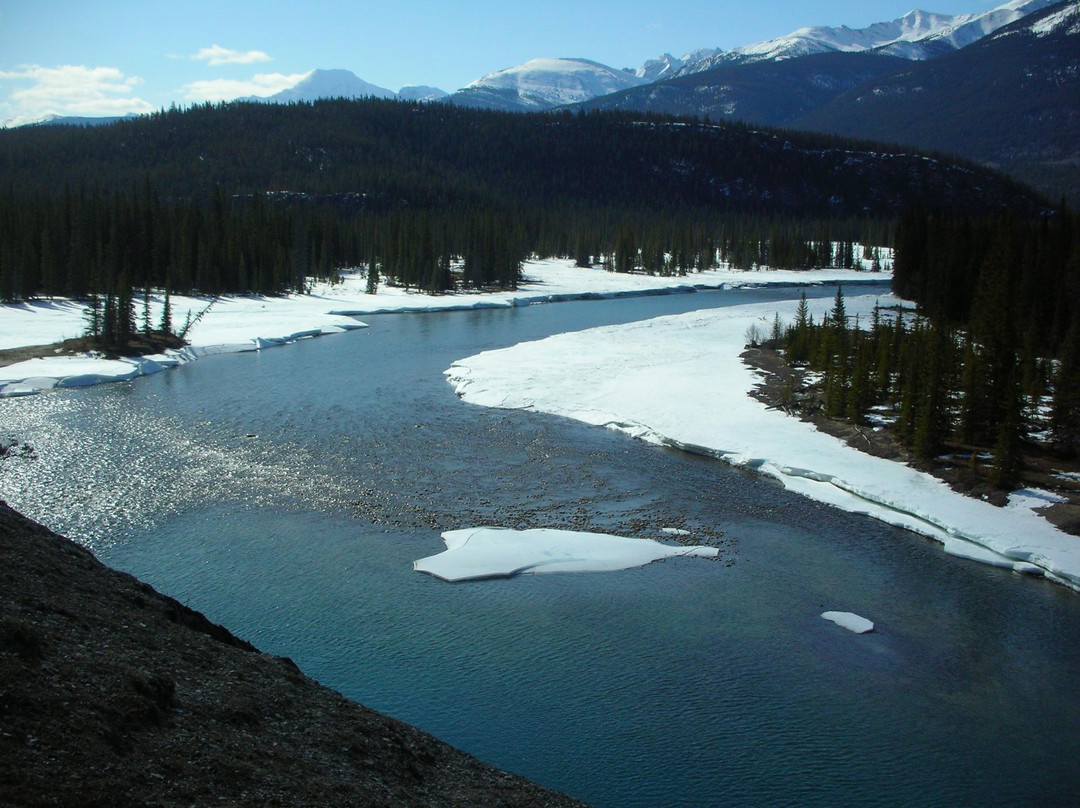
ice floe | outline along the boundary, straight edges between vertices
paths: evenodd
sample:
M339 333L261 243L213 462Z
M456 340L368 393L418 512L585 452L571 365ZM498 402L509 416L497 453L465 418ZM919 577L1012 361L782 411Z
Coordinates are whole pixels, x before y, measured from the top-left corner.
M494 527L475 527L441 533L447 549L441 553L414 561L413 568L447 581L477 580L526 574L617 571L641 566L662 559L679 556L718 557L719 550L710 547L670 545L649 539L627 538L607 534L551 529L516 530Z
M821 617L834 623L854 633L861 634L874 631L874 623L863 617L851 612L828 611L821 614Z

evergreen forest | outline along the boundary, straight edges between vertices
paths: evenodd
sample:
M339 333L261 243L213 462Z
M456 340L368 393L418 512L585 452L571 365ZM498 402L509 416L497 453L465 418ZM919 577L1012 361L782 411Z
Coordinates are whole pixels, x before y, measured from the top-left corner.
M821 135L642 113L588 111L524 114L369 99L278 105L237 102L171 110L99 127L35 126L0 131L0 300L10 302L51 295L90 300L89 331L105 346L122 347L137 330L138 301L150 294L303 293L312 279L333 280L346 268L366 271L370 290L384 282L435 294L460 289L515 288L528 257L561 257L615 271L683 275L725 263L741 268L853 266L856 242L868 249L895 246L894 290L919 305L918 315L877 316L869 331L853 327L838 308L825 324L797 321L786 337L792 360L811 362L827 375L829 412L861 418L874 403L893 402L901 413L899 430L920 456L930 456L949 437L980 443L1014 440L1022 401L1052 395L1056 434L1077 435L1080 274L1077 219L1014 181L983 167L939 155L890 151L882 146ZM142 331L175 332L167 311L161 324L142 323Z
M864 424L872 412L889 413L895 435L919 461L929 462L946 450L963 454L973 468L982 449L991 455L989 481L1008 490L1018 482L1024 455L1047 447L1056 457L1075 457L1080 450L1080 218L1064 209L1053 216L1026 219L1007 214L984 218L956 217L912 211L897 226L893 286L898 295L917 302L917 309L875 310L871 323L854 323L845 312L842 289L822 323L813 323L802 300L794 323L785 329L777 322L773 335L792 364L804 364L821 374L825 413ZM1038 447L1029 439L1037 434Z
M524 258L558 256L622 271L685 273L726 261L738 266L812 267L835 261L834 242L889 245L896 214L921 200L947 211L975 213L1007 208L1035 214L1044 201L1007 178L968 164L926 155L882 153L871 146L819 135L752 130L746 126L632 113L568 112L528 115L371 99L288 105L233 103L174 109L101 127L36 126L0 131L0 298L9 301L45 295L116 296L151 287L204 294L302 291L307 278L331 279L344 267L367 267L373 279L436 293L460 287L516 286Z

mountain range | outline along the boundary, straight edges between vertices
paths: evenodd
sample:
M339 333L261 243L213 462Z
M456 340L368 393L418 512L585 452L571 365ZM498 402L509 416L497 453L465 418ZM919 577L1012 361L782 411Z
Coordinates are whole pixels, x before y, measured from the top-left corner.
M326 98L394 98L406 101L437 101L449 95L444 91L430 86L404 86L397 92L364 81L347 69L316 69L309 73L295 85L270 96L251 96L237 100L273 103L285 103L308 102Z
M1072 204L1080 203L1080 2L1068 2L1007 5L982 18L943 28L920 39L897 40L861 50L821 49L811 53L763 58L732 58L701 71L678 70L672 78L590 100L582 108L632 110L743 121L753 124L815 131L957 154L1004 170L1056 199L1063 196ZM1028 13L963 46L952 47L1015 12L1028 9ZM791 36L788 53L809 49L807 38ZM922 54L939 51L939 55L920 59L903 58L914 43ZM833 39L845 45L855 41L877 42L860 35Z
M1050 194L1080 203L1080 62L1079 1L1013 0L983 13L951 15L915 10L897 19L858 29L816 26L799 29L786 36L727 50L706 47L678 57L666 53L635 69L617 69L584 58L540 58L484 75L452 94L431 86L403 87L397 92L371 84L346 70L314 70L294 86L270 97L241 99L283 104L329 98L378 97L508 111L532 112L568 107L689 115L824 132L951 152L1005 169ZM92 121L59 118L46 122L87 124Z
M725 51L714 48L698 49L678 59L667 52L634 70L619 70L583 59L536 59L518 66L485 75L449 97L450 103L506 109L532 110L585 102L625 89L703 72L725 66L784 61L823 53L871 53L913 61L926 60L961 49L1011 23L1054 4L1058 0L1013 0L999 7L979 14L947 15L916 10L890 22L877 23L862 29L819 26L799 29L786 36ZM558 91L573 87L573 94Z

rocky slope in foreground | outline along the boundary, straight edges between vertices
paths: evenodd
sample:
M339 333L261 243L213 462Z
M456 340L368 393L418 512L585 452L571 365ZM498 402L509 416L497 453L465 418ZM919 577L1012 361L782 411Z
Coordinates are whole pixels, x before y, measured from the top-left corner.
M180 806L217 804L273 806L577 806L581 803L489 766L409 726L362 707L304 676L289 660L264 654L204 617L128 575L107 568L81 547L0 505L0 806Z

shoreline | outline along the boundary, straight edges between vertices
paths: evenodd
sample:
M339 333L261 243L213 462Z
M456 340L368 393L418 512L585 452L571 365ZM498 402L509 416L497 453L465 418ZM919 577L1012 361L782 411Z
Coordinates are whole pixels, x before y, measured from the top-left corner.
M935 539L951 554L1047 578L1080 591L1080 540L1056 528L1032 508L999 508L955 492L936 479L897 460L873 457L792 417L771 410L753 394L762 377L742 363L746 328L770 323L776 313L791 318L795 300L666 317L560 335L458 360L444 373L464 400L489 406L547 412L611 428L648 441L705 455L776 478L789 490L846 510L862 513ZM367 279L358 274L333 287L317 287L308 295L220 298L192 331L192 345L164 354L126 359L47 355L0 368L0 398L34 394L44 390L129 380L217 354L252 351L367 327L353 318L366 314L415 313L513 307L552 302L685 293L746 287L881 284L889 274L852 270L714 270L685 277L626 275L573 267L568 260L529 263L525 282L514 292L460 293L434 297L392 288L373 296L363 292ZM13 315L35 316L33 304L0 306L0 350L12 348ZM82 318L75 303L50 301L41 308L66 312L66 329ZM625 353L634 345L651 344L653 357ZM189 301L201 311L207 300L179 298L175 311ZM868 308L886 295L857 297ZM625 336L637 331L649 332L644 340Z
M462 400L483 406L548 413L611 429L650 442L700 454L775 478L791 492L936 539L948 554L1042 577L1080 592L1080 540L1049 523L1032 502L1004 508L961 494L931 475L894 460L869 455L799 419L780 413L752 396L762 377L742 362L747 328L772 322L775 313L790 322L797 301L780 304L758 304L684 314L566 334L471 356L454 363L445 373ZM845 296L850 314L871 312L879 297L853 294ZM811 301L814 318L824 315L832 301Z
M173 322L208 309L190 331L188 347L145 356L110 359L95 354L61 354L60 341L79 336L85 331L84 306L76 301L57 299L0 305L0 398L29 395L52 389L133 380L213 355L261 350L310 338L364 328L355 318L367 315L423 313L514 307L570 301L688 293L757 286L802 286L841 282L850 285L886 282L889 273L838 269L802 270L710 270L685 276L656 276L614 273L598 268L577 268L568 260L529 261L524 267L525 281L514 291L464 292L435 296L382 285L376 295L366 294L366 272L344 273L341 284L316 284L308 295L260 296L225 296L218 298L172 296ZM161 321L163 296L152 295L145 319L152 323ZM5 362L3 354L10 351L15 361Z
M1077 481L1080 470L1075 461L1055 459L1033 447L1025 450L1019 490L1011 493L992 487L987 480L985 455L980 456L981 468L972 468L965 453L966 463L957 463L958 453L949 454L948 447L936 459L919 462L910 449L899 442L889 426L882 424L856 424L844 418L826 415L822 406L822 389L810 380L807 370L790 367L774 349L765 345L746 349L740 358L761 377L757 385L750 393L767 407L782 410L790 416L813 425L815 429L837 437L856 450L915 468L945 482L955 491L967 497L987 501L998 507L1009 507L1017 496L1042 497L1041 513L1052 524L1080 540L1080 485ZM803 400L787 407L781 401L790 383Z

